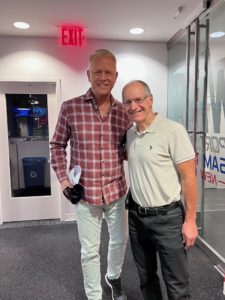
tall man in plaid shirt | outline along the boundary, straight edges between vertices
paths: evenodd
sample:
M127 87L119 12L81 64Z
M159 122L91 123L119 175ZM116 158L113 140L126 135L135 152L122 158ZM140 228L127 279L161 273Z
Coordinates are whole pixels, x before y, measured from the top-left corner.
M102 294L99 251L102 220L103 214L107 223L109 232L108 264L105 279L112 291L112 299L117 300L127 299L121 287L120 276L128 236L127 229L127 216L124 206L124 199L127 190L123 165L124 153L122 144L124 135L131 124L122 104L112 97L111 91L117 79L116 58L110 51L103 49L98 49L90 56L87 74L91 87L84 95L65 101L62 105L54 135L51 142L51 162L63 190L71 185L67 176L66 148L69 140L71 149L70 170L76 165L80 165L82 170L80 183L84 188L84 194L81 200L76 205L78 232L81 245L81 258L84 280L85 292L88 300L102 300Z

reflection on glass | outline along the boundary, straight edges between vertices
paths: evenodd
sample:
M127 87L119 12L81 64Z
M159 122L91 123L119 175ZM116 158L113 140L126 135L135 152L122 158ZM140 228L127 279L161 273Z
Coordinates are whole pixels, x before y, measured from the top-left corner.
M181 123L185 126L186 106L186 66L186 35L180 39L170 50L169 48L168 57L169 71L169 75L168 82L169 80L168 89L168 117Z
M11 188L11 196L14 197L40 196L51 195L50 180L49 149L48 116L47 99L47 95L35 94L37 95L25 94L6 94L8 133L10 166Z
M205 171L203 178L205 182L205 196L204 219L204 225L203 238L221 255L225 258L225 233L224 229L225 225L225 145L225 40L221 37L219 38L209 38L209 42L208 77L207 106L206 123L206 134L204 160ZM210 33L225 29L225 3L223 3L209 15L210 27Z
M197 136L196 139L197 171L199 187L199 192L198 225L202 226L200 236L220 255L225 259L225 164L225 40L223 37L217 38L209 38L208 76L207 89L207 96L203 92L205 76L204 62L205 48L205 28L206 20L209 19L209 34L220 31L225 31L225 4L224 2L200 21L201 26L200 31L199 56L198 92L197 111L197 124L194 123L193 113L194 109L194 61L195 57L194 48L194 36L191 37L190 62L189 103L189 107L188 130L191 132L196 124ZM184 41L185 36L169 50L169 75L168 116L173 119L179 122L184 119L185 99L185 90L186 88L185 79L177 81L176 76L182 68L185 70L186 64ZM196 31L193 25L191 31ZM204 222L199 222L200 218Z

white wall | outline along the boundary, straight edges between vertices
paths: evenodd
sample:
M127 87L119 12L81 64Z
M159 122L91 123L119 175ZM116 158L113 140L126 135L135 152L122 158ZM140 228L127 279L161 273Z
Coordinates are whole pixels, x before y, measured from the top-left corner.
M154 96L154 110L159 112L166 116L167 108L167 51L165 43L138 42L118 41L96 40L88 40L85 48L64 47L58 46L56 38L0 37L0 80L6 79L9 80L36 80L61 79L61 100L66 100L86 92L89 87L89 83L86 76L87 65L89 54L96 49L101 48L106 48L112 51L117 57L119 76L116 85L113 90L113 94L117 99L121 99L121 91L124 84L133 79L140 79L145 81L149 84ZM62 211L71 215L72 207L65 204Z
M119 75L116 87L113 92L117 98L121 98L121 89L123 85L132 79L141 79L146 81L151 86L155 101L155 109L166 115L167 91L167 52L165 43L135 42L98 40L89 40L85 48L63 47L57 45L57 39L51 38L38 38L0 37L0 78L15 79L50 79L61 79L62 85L62 99L65 100L85 92L90 85L86 77L87 62L90 53L97 48L106 48L112 51L116 56L118 60L118 67Z

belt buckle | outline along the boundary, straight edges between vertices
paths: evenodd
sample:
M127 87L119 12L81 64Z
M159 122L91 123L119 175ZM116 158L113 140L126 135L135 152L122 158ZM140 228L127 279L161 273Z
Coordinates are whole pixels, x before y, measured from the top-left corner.
M138 206L138 210L139 214L145 214L146 216L147 212L147 209L144 207Z

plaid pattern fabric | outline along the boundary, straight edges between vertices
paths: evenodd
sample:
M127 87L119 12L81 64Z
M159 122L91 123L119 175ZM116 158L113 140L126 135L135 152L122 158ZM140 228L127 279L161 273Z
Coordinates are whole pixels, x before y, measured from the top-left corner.
M112 97L112 105L108 114L102 119L100 115L96 104L90 89L85 95L66 101L62 105L54 135L50 143L51 147L51 162L52 166L55 171L60 182L67 179L67 174L66 149L68 141L70 140L71 161L69 169L71 169L76 165L81 165L82 171L80 182L84 187L84 200L93 205L101 205L104 203L108 204L113 201L123 196L126 192L126 188L125 176L123 168L124 150L122 142L127 130L131 125L128 117L121 103L116 100Z

